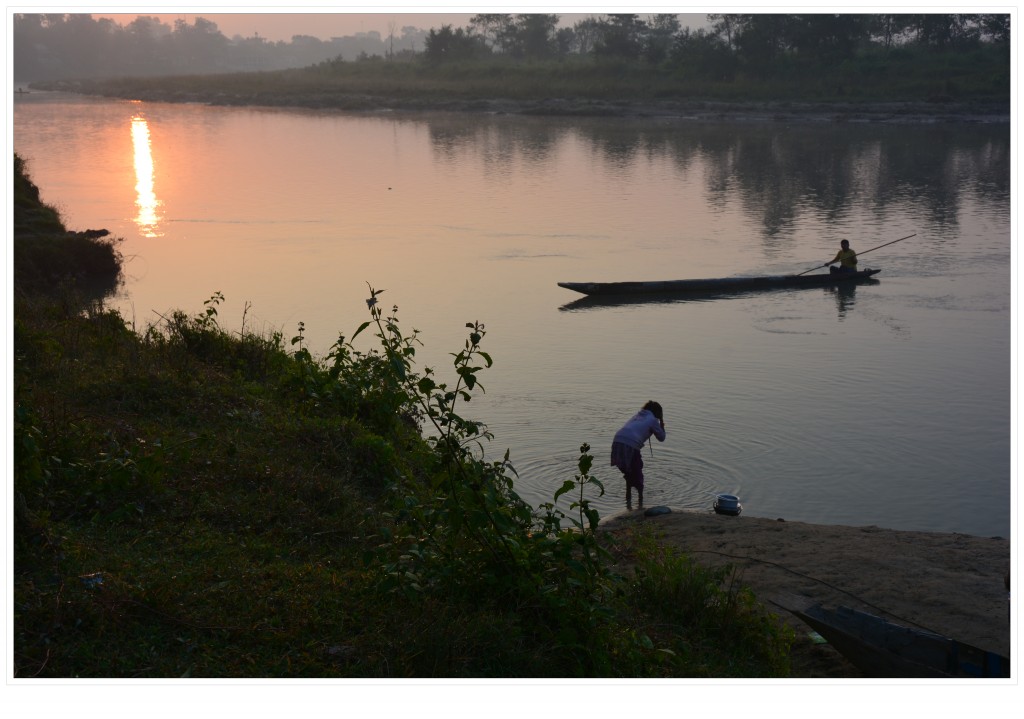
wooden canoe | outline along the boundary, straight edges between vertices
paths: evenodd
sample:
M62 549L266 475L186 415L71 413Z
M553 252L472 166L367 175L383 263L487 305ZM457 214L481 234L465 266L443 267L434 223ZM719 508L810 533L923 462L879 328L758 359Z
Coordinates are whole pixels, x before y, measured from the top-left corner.
M854 283L868 279L882 271L878 269L868 269L853 273L836 273L809 275L785 275L676 280L622 282L558 282L558 286L590 296L706 294L725 292L742 292L794 288L835 286Z
M788 611L812 628L868 677L908 678L961 677L988 678L1010 678L1010 662L1007 657L927 631L903 626L871 614L841 606L833 612L806 598L793 595L784 595L770 599L773 603Z

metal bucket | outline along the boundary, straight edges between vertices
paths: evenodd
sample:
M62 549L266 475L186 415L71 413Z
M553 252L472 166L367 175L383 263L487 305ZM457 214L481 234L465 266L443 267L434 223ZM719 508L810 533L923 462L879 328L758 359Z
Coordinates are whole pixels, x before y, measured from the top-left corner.
M734 495L726 494L719 494L716 499L713 506L714 511L719 514L738 515L742 512L742 507L739 501L739 498Z

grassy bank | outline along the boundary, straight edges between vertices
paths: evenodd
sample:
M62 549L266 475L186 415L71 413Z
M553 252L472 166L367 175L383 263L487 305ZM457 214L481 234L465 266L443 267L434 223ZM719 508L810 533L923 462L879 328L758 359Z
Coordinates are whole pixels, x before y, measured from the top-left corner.
M22 158L14 156L14 216L13 233L19 240L13 246L14 276L16 288L23 292L37 293L54 290L64 284L75 284L83 291L96 297L113 290L120 280L122 258L117 249L117 244L104 230L68 231L55 209L40 202L38 188L28 179Z
M380 293L368 289L367 320L320 358L304 348L301 324L295 337L226 332L219 324L219 292L193 312L177 311L148 327L128 327L122 317L65 280L54 293L20 284L14 301L14 596L13 653L15 677L680 677L786 676L791 635L739 585L730 569L704 570L642 530L614 543L600 530L586 493L598 487L588 446L581 447L578 472L552 490L569 508L526 506L515 493L511 458L489 459L487 428L462 414L490 364L483 325L471 322L450 368L436 372L415 366L417 336L406 333ZM68 237L57 213L43 205L17 159L16 243L32 261L35 236ZM80 244L67 242L60 250L74 259Z
M423 62L328 62L308 68L286 71L155 78L130 78L39 84L42 88L63 89L133 99L314 107L366 110L385 108L412 110L432 109L487 110L587 114L670 111L697 103L782 103L817 106L823 103L859 106L905 104L918 112L1009 113L1010 79L1008 50L997 47L982 47L970 52L938 53L920 48L869 51L836 67L823 68L797 64L780 66L770 77L737 77L717 81L691 73L687 68L578 58L547 62L519 63L503 58L431 65Z

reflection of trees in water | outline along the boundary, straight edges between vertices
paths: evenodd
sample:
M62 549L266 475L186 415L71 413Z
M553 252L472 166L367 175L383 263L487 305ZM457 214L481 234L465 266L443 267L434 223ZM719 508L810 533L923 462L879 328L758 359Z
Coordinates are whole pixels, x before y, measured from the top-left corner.
M435 159L445 163L454 163L464 160L466 156L477 156L489 176L500 176L508 172L508 168L523 164L526 168L540 171L549 160L570 128L555 125L547 120L525 118L518 118L513 122L481 120L479 116L458 114L427 123Z
M814 212L825 225L842 223L853 207L867 208L882 221L895 209L908 207L936 229L955 224L965 195L973 195L975 200L1005 210L1009 197L1009 134L1007 126L976 127L964 125L938 127L922 126L877 127L833 126L820 128L809 125L752 128L735 125L723 130L709 131L701 145L707 168L708 192L715 204L723 204L734 195L741 199L744 212L760 223L766 240L790 228L798 215ZM679 151L686 159L693 151L691 142L684 142Z
M884 223L906 213L927 224L921 230L943 234L956 226L965 197L1000 212L1008 210L1010 186L1009 127L1004 124L871 125L865 124L665 123L659 121L589 120L558 118L499 118L489 121L470 115L430 123L431 140L438 159L450 161L468 151L476 153L491 170L513 162L542 166L569 136L578 139L610 171L625 171L643 158L670 157L681 175L701 171L708 203L718 209L738 199L744 213L762 227L762 241L772 244L788 235L800 217L811 213L825 226L844 224L853 210L865 210Z
M1010 168L1008 129L1002 131L956 127L923 130L906 134L902 141L887 144L885 148L885 173L880 174L877 192L879 203L902 201L915 203L937 230L956 225L961 203L966 195L975 196L980 203L1008 209Z

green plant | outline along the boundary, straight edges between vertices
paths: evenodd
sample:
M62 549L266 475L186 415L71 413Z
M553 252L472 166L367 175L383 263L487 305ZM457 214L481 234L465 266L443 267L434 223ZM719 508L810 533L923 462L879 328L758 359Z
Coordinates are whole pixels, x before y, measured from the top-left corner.
M787 676L789 672L789 652L794 636L794 632L776 618L765 611L750 591L742 585L737 569L730 565L714 568L704 567L689 556L658 544L650 532L633 537L637 559L630 603L640 608L645 616L657 621L658 629L654 634L660 644L676 650L681 656L693 654L698 649L709 675L740 675L767 671L776 676Z
M468 337L460 351L451 353L454 380L444 382L431 367L418 372L414 362L419 339L416 332L406 336L400 328L397 305L386 315L378 302L381 292L371 288L367 303L371 317L354 332L352 341L373 326L379 346L364 353L342 337L332 350L328 373L339 386L354 383L390 411L422 421L430 453L423 473L395 475L388 494L390 510L379 516L375 550L365 553L366 562L380 573L380 588L414 603L470 602L480 611L514 612L516 629L525 637L550 645L548 660L572 676L613 673L612 650L631 664L641 665L656 646L645 632L630 629L620 621L624 579L612 570L606 535L599 531L600 516L587 494L605 491L599 479L592 474L593 457L588 444L581 445L577 474L554 490L552 501L534 510L517 495L513 486L516 474L507 450L498 461L487 460L485 442L493 437L484 424L464 417L461 406L483 389L479 374L493 363L481 346L486 333L483 323L467 322ZM559 498L572 496L567 512L558 507ZM521 624L523 616L531 617L528 627Z
M403 335L395 306L386 317L377 300L382 291L371 289L367 305L372 317L355 331L353 340L372 324L381 347L363 356L343 341L333 354L336 377L355 375L384 408L391 412L427 422L434 431L426 439L433 452L428 475L415 481L396 482L392 489L397 535L386 534L392 546L399 546L398 556L385 561L385 589L401 588L415 593L440 584L454 589L460 576L473 576L483 581L500 582L517 563L512 539L529 525L529 507L515 495L506 472L514 471L507 459L497 463L485 462L480 440L491 436L482 423L463 418L456 411L458 400L468 400L473 390L482 388L476 374L492 360L479 346L485 331L480 323L469 323L470 334L462 351L454 354L455 386L437 382L432 368L420 375L413 370L418 334ZM355 372L349 372L346 363L359 365Z

